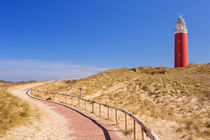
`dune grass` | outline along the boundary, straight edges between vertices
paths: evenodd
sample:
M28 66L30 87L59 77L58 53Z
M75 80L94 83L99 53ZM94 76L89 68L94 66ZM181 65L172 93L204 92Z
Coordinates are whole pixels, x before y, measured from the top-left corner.
M200 137L205 139L210 136L210 94L210 63L206 64L191 64L186 67L182 68L149 67L141 67L134 69L125 68L121 69L113 69L79 80L74 80L56 81L48 85L41 88L41 90L55 92L60 92L79 95L79 88L83 88L82 96L89 99L98 101L103 103L120 107L140 117L144 115L154 119L154 121L148 120L147 125L151 125L158 119L176 122L177 124L174 129L176 133L186 133L185 135L190 137ZM183 135L181 139L186 137Z
M28 102L22 100L14 96L7 91L7 88L14 85L17 85L17 83L8 82L4 81L0 81L0 137L4 136L7 130L19 125L26 125L31 117L35 117L38 118L39 116L39 115L36 109L31 107Z

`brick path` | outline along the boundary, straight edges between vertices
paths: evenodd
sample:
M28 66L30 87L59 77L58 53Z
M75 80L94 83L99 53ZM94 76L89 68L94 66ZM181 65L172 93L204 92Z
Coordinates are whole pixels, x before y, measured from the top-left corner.
M73 140L121 140L122 138L117 135L117 133L121 133L113 127L113 124L108 123L104 121L94 118L90 113L82 112L84 111L79 111L73 108L62 105L41 100L36 99L32 99L38 101L51 107L53 111L57 112L58 113L67 119L68 123L68 127L71 133L70 136Z

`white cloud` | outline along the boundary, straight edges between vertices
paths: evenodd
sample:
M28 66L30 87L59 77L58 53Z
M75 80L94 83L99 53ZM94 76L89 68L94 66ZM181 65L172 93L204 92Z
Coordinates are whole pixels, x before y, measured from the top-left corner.
M70 79L74 79L86 77L91 75L105 70L107 68L101 68L83 65L78 65L70 63L72 62L62 61L51 61L31 60L25 60L5 59L0 59L0 80L18 81L35 80L49 80Z

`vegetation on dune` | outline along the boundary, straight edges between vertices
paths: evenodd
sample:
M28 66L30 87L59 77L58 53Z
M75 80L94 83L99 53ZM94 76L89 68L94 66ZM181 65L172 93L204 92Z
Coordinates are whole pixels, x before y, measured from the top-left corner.
M10 94L7 90L7 88L12 86L14 85L21 84L23 83L16 83L4 81L0 81L0 137L4 136L5 132L11 128L15 127L15 126L27 124L28 120L32 117L38 117L39 115L36 109L31 107L28 103Z
M113 69L79 80L72 80L56 81L48 85L41 88L43 90L53 92L60 92L79 95L79 88L83 88L83 97L123 108L139 116L145 115L154 119L159 119L176 122L178 124L175 128L176 133L187 132L186 136L208 138L210 135L210 94L210 63L207 64L191 64L186 67L182 68L149 67L141 67L133 69L124 68L122 69ZM148 124L152 124L151 119Z

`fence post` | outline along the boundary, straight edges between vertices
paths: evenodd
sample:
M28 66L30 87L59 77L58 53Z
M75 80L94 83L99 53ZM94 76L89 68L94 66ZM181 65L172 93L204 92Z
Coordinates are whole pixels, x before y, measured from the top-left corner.
M134 120L133 124L134 122L133 127L134 125L134 140L136 140L136 123L135 119L132 120Z
M109 107L108 105L107 112L108 118L109 120Z
M65 96L65 101L67 105L67 96Z
M142 136L142 140L144 140L144 130L145 129L141 128Z
M125 112L125 130L127 130L127 114Z
M78 98L78 108L80 108L80 98Z
M85 111L86 109L86 99L85 101Z
M99 115L101 118L101 104L99 104Z
M92 113L94 113L94 102L92 102Z
M118 125L117 114L117 109L115 109L115 113L116 121L116 125Z

